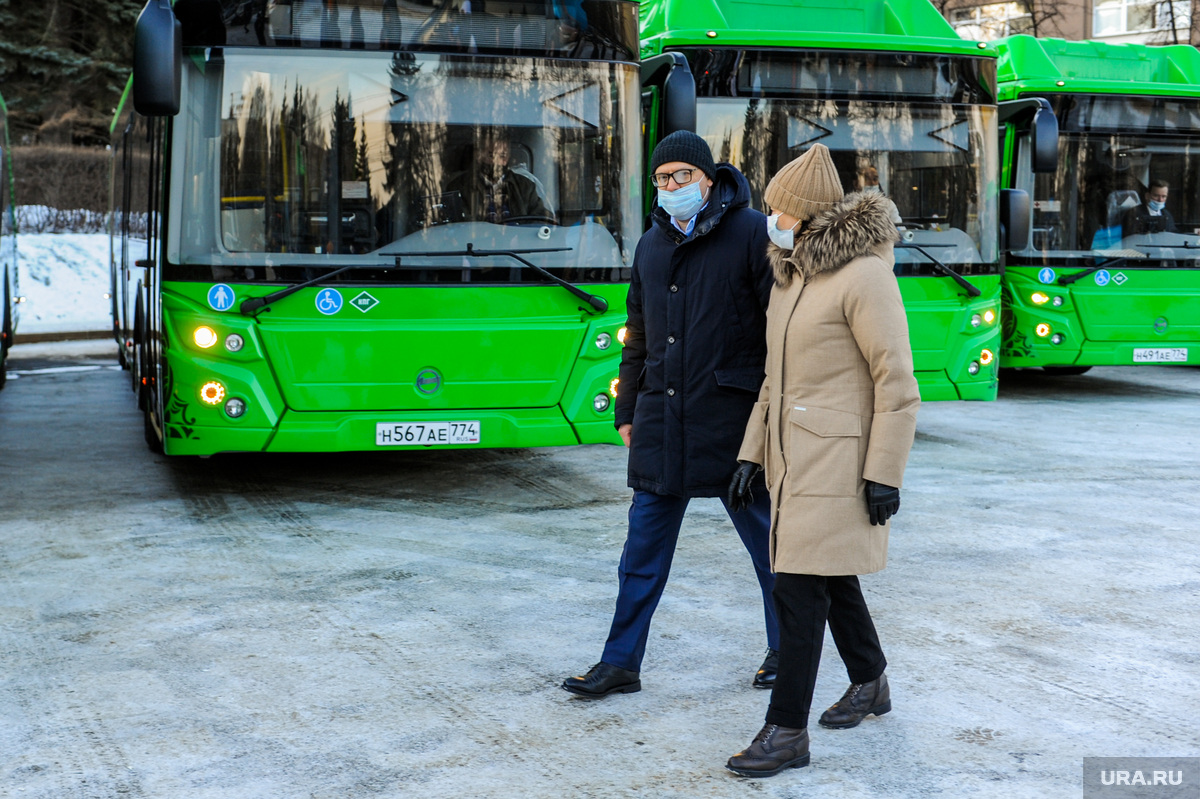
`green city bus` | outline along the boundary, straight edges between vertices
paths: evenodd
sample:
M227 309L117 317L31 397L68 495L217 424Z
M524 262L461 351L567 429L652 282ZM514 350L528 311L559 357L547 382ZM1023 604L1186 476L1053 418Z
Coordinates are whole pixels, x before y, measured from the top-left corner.
M1190 45L1157 47L1014 36L998 42L1000 98L1011 102L1040 103L1057 117L1059 132L1056 170L1042 175L1031 169L1032 140L1021 124L1007 124L1004 133L1002 182L1032 195L1030 235L1009 253L1004 283L1004 337L1000 359L1002 367L1040 367L1057 374L1080 374L1097 365L1200 364L1200 132L1200 53ZM1166 207L1153 216L1145 203L1157 183Z
M144 415L147 442L171 455L202 455L235 451L336 451L618 443L612 414L632 253L643 228L637 4L627 0L443 3L426 0L297 0L258 4L230 0L150 0L138 20L133 76L113 123L113 222L114 329Z
M896 250L896 272L907 310L917 378L924 400L992 400L997 394L1001 266L999 254L998 129L995 90L996 50L986 43L964 41L926 0L853 0L836 4L807 0L776 0L768 4L720 0L644 0L639 9L643 58L674 51L687 59L697 87L697 132L708 141L718 161L730 161L747 176L761 211L761 193L776 170L819 140L830 148L847 191L877 186L893 200L903 238Z
M5 369L8 353L13 343L19 317L19 303L16 235L17 229L12 151L7 122L7 108L4 98L0 94L0 278L3 294L0 309L0 389L5 385L7 375Z

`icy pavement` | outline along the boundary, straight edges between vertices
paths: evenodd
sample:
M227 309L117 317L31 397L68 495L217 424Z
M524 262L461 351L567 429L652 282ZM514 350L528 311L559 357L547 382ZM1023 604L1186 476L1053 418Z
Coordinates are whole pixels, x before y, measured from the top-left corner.
M924 404L886 571L862 579L890 664L894 711L842 732L812 726L812 765L765 781L743 781L721 767L760 727L769 694L749 687L764 648L756 587L747 558L716 500L696 501L689 510L669 586L652 628L641 693L592 702L571 698L557 684L598 660L609 621L628 499L623 450L611 447L168 460L148 454L125 373L108 370L31 375L9 383L0 399L0 794L24 797L329 797L499 798L622 797L1078 797L1084 756L1200 755L1200 732L1191 711L1200 697L1200 520L1200 368L1103 368L1078 378L1009 375L998 402ZM817 712L840 697L847 678L829 641L815 695ZM16 348L12 369L55 358Z

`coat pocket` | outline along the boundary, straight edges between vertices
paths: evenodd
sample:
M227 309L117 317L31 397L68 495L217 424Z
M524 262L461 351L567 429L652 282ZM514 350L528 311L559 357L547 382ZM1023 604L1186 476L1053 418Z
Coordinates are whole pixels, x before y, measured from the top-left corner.
M862 418L855 413L805 406L793 406L790 411L788 481L789 492L796 495L849 497L857 495L862 468L861 459Z
M714 371L714 376L718 385L724 388L731 388L758 394L765 378L764 369L759 367L741 368L719 369Z

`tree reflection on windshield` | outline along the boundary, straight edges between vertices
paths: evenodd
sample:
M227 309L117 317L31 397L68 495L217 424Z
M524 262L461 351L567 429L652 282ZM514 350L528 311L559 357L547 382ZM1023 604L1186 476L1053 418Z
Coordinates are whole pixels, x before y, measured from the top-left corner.
M868 101L707 98L702 100L698 128L718 158L741 168L750 183L755 207L763 208L761 194L772 175L818 140L829 148L846 192L867 189L881 191L893 200L900 225L921 243L936 248L939 260L948 263L991 263L997 259L997 245L991 233L996 204L987 188L995 183L995 168L986 156L988 143L995 138L994 112L989 107ZM923 259L915 250L896 251L898 261Z
M624 269L639 231L638 198L629 189L639 143L625 131L637 110L636 72L627 65L604 63L583 64L536 59L467 58L406 53L354 54L306 53L283 64L262 54L227 52L223 60L187 76L210 90L186 93L192 104L184 118L199 127L219 127L219 164L211 164L203 135L188 136L188 168L194 190L186 192L182 260L192 263L263 263L286 264L301 256L364 256L413 238L406 251L460 251L471 240L478 249L538 248L570 251L551 266ZM211 197L219 197L219 211L211 211Z

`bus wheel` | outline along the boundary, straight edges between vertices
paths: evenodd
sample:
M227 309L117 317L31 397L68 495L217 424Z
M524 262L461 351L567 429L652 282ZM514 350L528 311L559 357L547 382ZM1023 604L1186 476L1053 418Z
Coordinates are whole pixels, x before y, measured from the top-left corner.
M161 437L154 427L150 407L151 402L147 402L147 408L143 411L144 425L144 435L146 443L153 454L163 454L163 442Z
M1092 368L1091 366L1047 366L1041 368L1048 374L1054 376L1075 376L1084 374Z
M13 341L10 290L8 284L8 274L6 269L4 276L3 318L0 322L0 369L0 390L6 385L7 376L6 367L8 350Z

